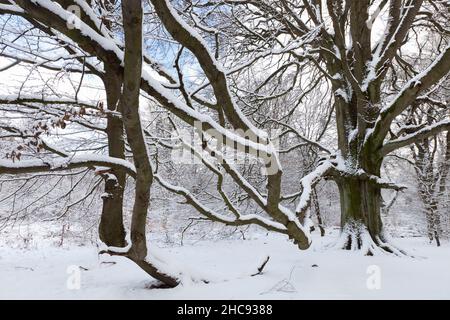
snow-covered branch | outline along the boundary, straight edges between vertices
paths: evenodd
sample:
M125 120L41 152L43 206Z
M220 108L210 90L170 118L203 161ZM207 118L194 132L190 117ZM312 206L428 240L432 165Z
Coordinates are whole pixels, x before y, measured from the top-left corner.
M68 157L48 160L39 160L41 159L31 160L12 161L10 160L0 160L0 174L22 174L44 172L69 170L79 168L83 168L87 167L96 170L100 167L113 168L126 171L130 176L135 176L135 168L133 164L125 160L111 157L110 156L92 155L76 155Z
M438 134L441 132L450 130L450 120L443 120L432 125L426 126L416 132L405 135L396 139L390 140L383 145L381 152L384 156L395 150L409 145L415 142L420 141L427 138Z
M394 118L401 114L416 98L422 91L426 90L434 85L442 78L447 75L450 69L450 45L448 45L441 54L436 57L434 62L427 68L411 79L388 105L382 109L375 123L374 128L371 132L371 138L378 142L383 141L387 133Z

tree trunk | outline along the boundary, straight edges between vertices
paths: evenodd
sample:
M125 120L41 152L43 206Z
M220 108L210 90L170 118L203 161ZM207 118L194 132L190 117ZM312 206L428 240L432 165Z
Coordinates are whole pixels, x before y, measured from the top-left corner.
M343 249L350 250L360 250L366 255L373 255L381 251L402 255L405 253L387 242L384 232L381 217L381 209L382 205L381 188L368 178L351 176L348 177L342 176L337 181L340 196L341 218L341 240L339 244ZM373 152L366 152L367 156L360 155L359 166L363 168L366 173L375 176L380 177L381 168L381 160L374 161Z
M99 228L99 237L107 246L122 247L127 245L125 238L126 235L123 223L123 199L126 180L126 173L119 170L113 170L104 176L105 180L105 193L103 197L103 205ZM125 159L125 148L123 123L120 117L110 113L107 113L107 124L108 148L109 156L118 158ZM105 64L105 72L104 83L107 99L107 107L108 111L121 112L121 107L118 103L120 97L122 82L120 73L111 69L108 64Z
M381 189L370 182L366 180L352 179L347 179L343 178L338 184L340 196L341 214L341 241L339 244L343 249L350 250L362 250L365 255L373 255L380 250L396 254L405 254L401 251L388 243L383 232L381 217Z
M434 239L438 248L440 245L441 223L439 214L438 207L436 200L423 197L422 199L425 207L425 214L427 222L427 232L430 243L432 243Z
M314 187L312 191L312 202L315 214L317 218L318 223L318 227L320 231L321 237L324 237L325 235L325 230L321 214L320 210L320 206L316 188Z
M147 212L150 202L150 190L153 179L153 174L146 143L144 138L139 111L139 98L142 67L142 22L143 16L141 0L128 0L122 3L122 9L125 40L124 74L123 89L120 101L122 108L125 130L127 135L127 139L133 154L133 158L136 169L135 199L133 209L131 225L131 247L126 256L133 261L154 278L163 282L166 286L173 287L179 284L178 279L162 271L147 258L146 229Z
M438 200L445 190L445 184L441 184L443 180L439 181L439 177L442 176L445 182L446 171L445 162L442 167L435 169L434 163L435 159L435 153L430 151L430 140L426 139L419 143L416 143L417 153L413 153L416 165L415 167L417 178L419 194L424 207L424 211L427 223L427 234L431 244L435 239L437 246L440 246L441 223L439 213Z

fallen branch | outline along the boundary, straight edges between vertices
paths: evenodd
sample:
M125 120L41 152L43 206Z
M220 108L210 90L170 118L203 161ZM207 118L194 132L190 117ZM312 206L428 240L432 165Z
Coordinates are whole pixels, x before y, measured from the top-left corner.
M270 256L267 256L266 258L261 265L257 268L258 272L254 274L251 275L252 277L255 276L262 274L262 273L270 258Z

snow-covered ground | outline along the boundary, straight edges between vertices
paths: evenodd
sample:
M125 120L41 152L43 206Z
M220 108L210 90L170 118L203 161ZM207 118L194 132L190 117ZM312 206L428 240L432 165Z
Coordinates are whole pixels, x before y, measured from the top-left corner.
M135 265L123 257L98 256L96 246L78 246L74 245L59 247L48 245L25 249L11 249L11 245L0 241L0 299L234 299L437 299L450 298L450 246L447 241L439 248L429 244L425 238L413 238L395 239L397 244L411 253L416 258L383 255L372 257L362 256L358 253L330 249L327 245L334 242L338 234L336 230L328 230L329 235L324 238L314 236L314 244L310 250L300 251L283 237L269 236L250 240L204 241L189 245L158 249L171 260L187 269L207 276L211 283L187 283L174 289L150 289L155 282ZM271 257L262 275L251 276L267 255ZM73 282L77 275L78 269L80 277L80 289Z

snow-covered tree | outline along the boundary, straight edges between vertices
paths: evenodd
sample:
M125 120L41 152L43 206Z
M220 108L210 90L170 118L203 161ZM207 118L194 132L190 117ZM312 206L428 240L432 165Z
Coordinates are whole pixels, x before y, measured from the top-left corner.
M409 110L417 99L427 98L438 84L447 78L450 65L450 49L448 41L448 4L425 1L251 1L206 1L200 6L230 5L234 10L230 15L235 19L236 37L237 41L258 52L258 57L281 55L285 61L285 66L308 63L315 65L332 87L334 113L337 132L337 144L332 153L324 162L329 167L319 175L333 179L338 184L341 201L341 224L343 233L342 246L348 249L360 248L370 255L380 247L386 251L399 253L385 238L380 217L381 199L381 188L401 189L381 177L381 166L386 155L396 150L449 129L449 118L436 119L424 127L408 132L395 132L396 119ZM413 70L401 84L397 83L395 74L407 64L405 57L410 53L418 57ZM416 55L425 51L431 53L431 62L418 71L415 67L430 59L430 55ZM429 42L427 36L430 32L438 36L439 41Z
M0 12L6 30L14 30L15 36L1 34L2 55L8 63L4 70L27 66L33 70L46 70L67 75L68 80L76 79L72 93L63 92L60 86L48 84L48 77L38 79L35 92L24 93L21 86L13 88L0 99L2 110L11 120L17 112L39 110L31 129L27 122L8 121L4 127L19 138L32 133L39 150L24 158L16 152L0 162L0 174L20 174L87 168L105 178L102 213L99 234L103 242L110 247L106 252L127 256L150 274L170 286L178 285L180 276L175 270L168 271L146 246L146 225L153 181L182 199L207 219L233 226L257 225L268 230L285 234L302 250L310 247L311 203L316 197L315 186L324 179L337 183L340 199L342 242L338 244L346 249L360 249L371 255L380 250L402 254L386 240L381 221L381 189L403 189L382 176L381 168L386 155L450 129L449 117L434 118L417 128L397 127L398 120L412 109L417 100L431 99L432 92L448 75L450 68L450 48L448 40L448 11L445 3L419 0L362 1L272 0L151 1L79 0L0 0ZM69 123L100 132L104 140L101 155L92 147L81 154L72 146L67 150L54 146L45 148L42 133L55 134L43 121L49 112L55 114L49 121L62 129ZM190 180L169 175L172 159L167 152L181 148L188 151L206 173L214 183L214 191L194 187ZM428 51L426 67L405 74L404 81L397 81L396 73L408 63L405 57L418 48ZM126 176L134 178L134 193L129 244L126 239L123 222ZM81 101L78 93L96 78L101 80L107 106L97 101ZM144 112L151 111L150 106L166 112L165 123L146 127ZM440 41L430 43L423 37L429 30L437 34ZM42 149L49 153L46 159L39 153ZM415 36L419 45L409 45ZM199 143L188 138L199 135ZM24 73L22 83L29 82ZM103 126L91 125L98 120Z

